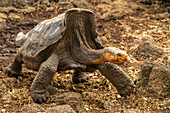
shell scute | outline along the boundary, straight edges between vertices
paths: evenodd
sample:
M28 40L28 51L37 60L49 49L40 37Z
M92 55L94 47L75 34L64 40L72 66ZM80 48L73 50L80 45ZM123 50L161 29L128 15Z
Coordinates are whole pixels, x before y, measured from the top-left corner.
M62 38L61 33L64 27L63 24L64 15L66 14L62 14L58 16L51 19L45 20L41 22L34 28L25 35L26 36L26 40L24 44L21 47L20 51L24 51L24 53L32 56L35 56L43 50L49 46L55 43L60 39Z

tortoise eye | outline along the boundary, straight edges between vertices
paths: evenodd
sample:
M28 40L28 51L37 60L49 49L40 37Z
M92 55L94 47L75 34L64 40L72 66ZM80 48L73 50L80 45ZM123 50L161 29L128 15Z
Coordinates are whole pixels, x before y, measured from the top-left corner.
M118 52L117 56L121 56L120 52L119 54Z

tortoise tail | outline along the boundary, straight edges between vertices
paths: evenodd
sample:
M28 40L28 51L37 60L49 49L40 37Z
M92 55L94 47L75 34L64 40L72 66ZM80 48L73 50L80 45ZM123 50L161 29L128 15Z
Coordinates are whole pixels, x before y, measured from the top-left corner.
M23 45L27 38L23 33L24 32L21 32L17 34L17 36L16 41L19 42L20 45Z

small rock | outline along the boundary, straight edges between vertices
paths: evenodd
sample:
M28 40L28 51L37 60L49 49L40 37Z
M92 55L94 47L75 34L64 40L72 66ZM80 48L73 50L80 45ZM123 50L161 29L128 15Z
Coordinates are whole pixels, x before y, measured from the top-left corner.
M25 9L22 9L20 10L26 14L32 13L35 12L36 8L35 10L35 7L29 7Z
M151 36L147 35L141 35L140 34L139 39L136 39L133 46L130 49L130 50L132 54L137 60L142 60L140 59L144 60L142 58L146 59L147 58L155 59L159 58L163 55L165 54L164 49L158 46L156 42L155 42Z
M10 12L14 12L18 13L18 9L14 7L2 7L4 8L0 8L0 12L4 13L8 13L9 15Z
M49 0L40 0L41 5L42 4L46 4L45 5L49 6L50 2L49 4Z
M140 2L144 4L151 5L152 4L152 0L140 0Z
M170 97L170 90L169 92L170 86L170 67L168 64L167 66L161 63L157 62L158 63L148 62L144 62L141 66L141 70L139 76L139 82L140 86L141 86L145 89L146 89L147 94L150 96L161 97L161 98L166 97Z
M102 9L104 13L98 17L101 19L104 20L118 19L124 17L125 15L134 13L134 12L137 8L138 10L140 6L134 2L123 0L115 0L111 3L112 2L105 4L98 4L96 8L100 9L101 11Z
M170 60L168 56L165 56L162 61L162 63L166 65L170 65Z
M126 111L125 109L123 113L142 113L144 112L138 109L126 109Z
M154 65L152 62L143 62L141 66L141 70L139 76L140 86L145 87L148 85L149 77L150 74Z
M149 78L148 91L151 95L153 95L157 97L170 97L170 66L166 66L160 63L156 63L152 69L152 71Z
M89 9L90 5L89 3L84 0L60 0L58 3L58 12L62 12L71 8L82 8Z
M0 22L6 22L7 16L6 14L2 13L0 13Z
M5 94L7 95L4 95L2 99L3 103L8 104L11 102L12 102L12 98L10 94Z
M99 39L101 39L103 44L107 43L108 42L107 37L103 36Z
M0 18L5 19L7 19L7 15L3 13L0 13Z
M104 36L103 35L100 39L107 42L107 38Z
M6 78L2 79L2 81L6 86L7 87L11 88L15 86L17 82L17 79L13 77L9 78Z
M9 16L10 19L14 21L19 20L21 20L21 17L16 14L12 13L10 13Z
M6 109L1 109L0 113L6 113Z
M120 46L122 50L123 49L126 48L124 46Z
M73 92L65 92L67 93L63 93L57 96L53 97L52 101L53 101L57 104L67 104L71 106L76 112L81 112L81 111L83 107L82 102L82 98L81 94Z
M0 93L0 98L2 98L4 94L5 93Z
M121 97L119 94L115 96L118 98L122 98Z
M6 20L2 18L0 18L0 22L6 22Z
M113 103L109 101L105 101L107 102L104 102L104 107L107 111L108 109L110 113L114 113L120 111L121 109L121 105L118 103Z
M161 20L166 18L170 18L170 14L168 12L157 14L155 15L156 19Z
M49 108L48 107L48 112L51 113L77 113L70 107L72 106L65 104L67 105L60 105L55 107Z
M27 0L0 0L0 7L9 7L13 6L11 7L21 8L25 8L25 7L27 4Z
M21 109L22 113L35 113L42 112L46 112L45 109L40 106L41 105L35 104L30 104L26 105L23 105L25 106L21 108L23 109Z
M52 7L48 7L50 8L45 8L47 9L44 11L49 12L55 11L53 10L56 8Z

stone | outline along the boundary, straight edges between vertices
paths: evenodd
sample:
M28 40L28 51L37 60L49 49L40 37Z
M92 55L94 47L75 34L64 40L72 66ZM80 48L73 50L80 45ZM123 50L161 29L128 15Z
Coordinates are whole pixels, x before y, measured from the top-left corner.
M150 74L148 86L148 92L152 95L156 96L157 97L166 97L170 98L170 68L169 64L168 66L164 66L166 65L160 63L156 63L152 69L152 72Z
M166 56L164 56L162 60L162 63L166 65L170 65L170 59L168 55Z
M1 108L0 113L6 113L6 109L2 109Z
M155 17L158 21L159 20L165 19L168 18L166 19L170 18L170 14L167 12L164 13L156 14Z
M1 0L0 3L0 7L4 7L8 6L12 4L13 3L9 2L9 0Z
M98 17L103 20L118 19L123 17L127 15L127 14L131 14L135 12L136 10L140 8L140 7L137 3L129 1L123 0L115 0L112 2L107 3L109 4L98 4L97 7L100 11L101 10L100 12L104 11L103 12L101 16Z
M0 13L0 18L7 19L7 15L3 13Z
M67 93L63 93L57 96L54 96L52 100L53 101L57 104L59 105L62 104L67 104L71 106L76 112L81 112L83 107L82 100L82 98L81 94L73 92L65 92Z
M159 58L165 54L164 50L162 49L164 48L159 47L157 44L150 35L140 35L135 37L139 38L135 40L134 43L130 49L130 51L134 57L138 60L142 60L147 58L151 59L155 59L154 60L158 58ZM137 42L139 43L136 43Z
M67 105L59 105L55 107L49 108L48 107L48 112L51 113L77 113L70 107L72 106L65 104Z
M7 16L6 14L2 13L0 13L0 22L6 22Z
M111 113L113 113L121 111L121 105L117 102L118 103L113 103L109 101L105 101L104 104L104 106L103 107Z
M154 65L152 62L143 62L141 66L141 70L139 76L140 86L141 86L145 88L148 84L150 74Z
M125 109L123 113L142 113L144 112L138 109L126 109L126 111Z
M25 8L25 7L27 4L27 0L0 0L0 7L9 7L7 6L11 7L12 5L12 7L21 8Z
M13 77L9 78L7 78L1 79L3 84L7 87L10 88L16 87L15 86L17 83L17 79Z
M2 98L3 103L8 104L12 102L12 98L10 94L5 94L7 95L3 95Z
M23 113L33 113L42 112L46 112L44 108L43 109L40 105L36 104L26 104L28 105L24 105L24 108L23 106L21 110L22 112Z
M63 12L71 8L82 8L89 9L90 8L90 4L87 4L89 3L84 0L59 0L58 4L57 8L58 6L58 12Z
M151 5L152 4L152 0L140 0L140 3L147 4L147 5Z
M0 7L0 12L7 13L8 15L11 11L12 12L18 13L19 11L17 8L13 7Z
M6 20L2 18L0 18L0 22L6 22Z
M10 13L9 16L10 19L14 21L19 20L21 20L21 17L18 15L14 13Z
M29 7L26 9L21 9L20 11L24 13L25 14L27 14L35 12L36 8L35 10L35 7Z
M144 62L141 66L141 70L139 75L139 79L140 78L138 83L144 90L145 88L146 93L150 96L153 96L159 98L165 98L170 97L170 67L169 65L165 65L161 63L157 62L156 63L150 62Z

